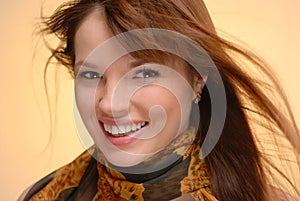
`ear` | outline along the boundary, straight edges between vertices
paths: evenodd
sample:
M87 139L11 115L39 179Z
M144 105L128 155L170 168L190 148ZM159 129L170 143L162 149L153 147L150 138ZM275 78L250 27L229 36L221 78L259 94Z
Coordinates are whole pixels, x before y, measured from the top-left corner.
M193 80L193 89L196 97L198 95L196 94L201 94L202 92L202 90L206 83L208 76L206 75L194 75Z

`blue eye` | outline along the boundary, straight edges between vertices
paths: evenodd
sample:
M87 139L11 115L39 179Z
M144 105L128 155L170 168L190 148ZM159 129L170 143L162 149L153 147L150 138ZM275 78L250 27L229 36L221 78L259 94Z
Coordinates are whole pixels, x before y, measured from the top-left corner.
M140 70L136 73L135 78L151 78L159 76L159 72L154 70L148 69L143 69L141 70Z
M82 71L84 72L80 72L79 75L81 78L90 79L98 79L102 76L98 73L93 71Z

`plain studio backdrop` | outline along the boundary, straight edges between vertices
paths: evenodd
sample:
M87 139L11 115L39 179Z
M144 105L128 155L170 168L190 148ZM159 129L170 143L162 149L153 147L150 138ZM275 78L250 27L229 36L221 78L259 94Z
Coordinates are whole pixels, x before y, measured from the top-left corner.
M43 68L48 55L41 41L37 45L38 37L33 32L39 17L41 7L45 6L45 13L48 14L63 1L53 0L15 0L7 1L1 0L0 9L0 66L1 70L0 77L0 137L0 158L1 162L0 171L0 200L10 201L15 200L23 190L37 180L61 166L71 161L84 150L79 139L73 122L72 103L72 80L63 69L58 77L60 85L58 95L57 130L50 140L49 119L45 94L43 90ZM215 24L218 29L225 31L245 42L253 50L264 58L272 66L279 77L289 99L297 121L298 126L300 121L300 58L300 1L296 0L263 0L225 0L206 0L206 3ZM53 98L54 87L50 88L50 92ZM50 80L50 84L54 82Z

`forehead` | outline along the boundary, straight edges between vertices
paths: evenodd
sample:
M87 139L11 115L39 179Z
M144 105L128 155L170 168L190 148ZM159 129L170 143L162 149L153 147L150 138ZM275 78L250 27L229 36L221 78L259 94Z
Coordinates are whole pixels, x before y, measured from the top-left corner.
M90 52L94 50L97 46L113 36L113 35L107 25L104 18L99 10L95 10L87 16L85 17L75 33L74 45L75 53L75 59L76 61L83 60L87 57Z
M95 10L85 17L78 28L75 34L74 44L75 54L75 65L79 61L85 61L85 59L89 57L91 52L95 50L98 46L110 38L114 36L107 24L101 10ZM188 70L186 63L181 59L177 57L173 56L169 57L162 52L158 51L152 51L148 52L148 50L137 53L137 54L133 53L132 55L135 59L140 58L137 60L142 60L148 62L160 63L171 67L183 74L187 74ZM108 53L109 51L105 52Z

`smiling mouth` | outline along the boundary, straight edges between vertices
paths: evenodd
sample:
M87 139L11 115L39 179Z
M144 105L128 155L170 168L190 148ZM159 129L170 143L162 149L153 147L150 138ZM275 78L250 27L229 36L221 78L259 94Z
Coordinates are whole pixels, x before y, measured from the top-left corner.
M134 132L138 131L144 127L149 123L145 121L144 122L128 124L126 125L108 125L104 123L103 122L103 127L106 132L115 137L120 137L127 136Z

